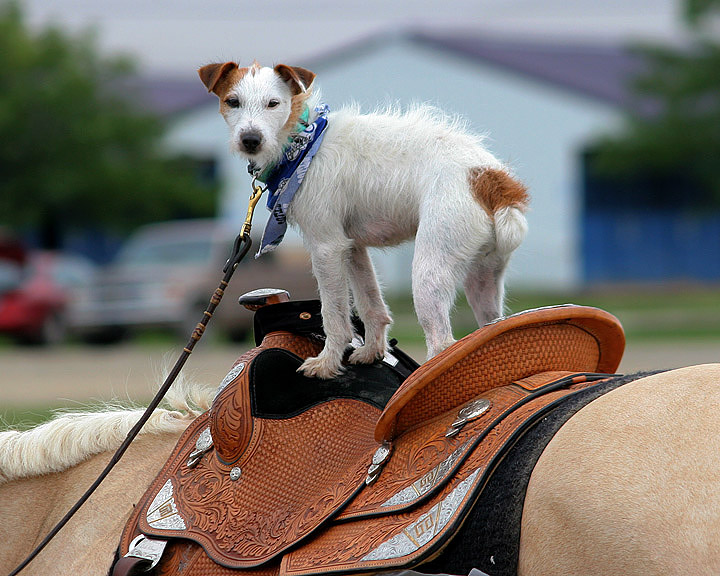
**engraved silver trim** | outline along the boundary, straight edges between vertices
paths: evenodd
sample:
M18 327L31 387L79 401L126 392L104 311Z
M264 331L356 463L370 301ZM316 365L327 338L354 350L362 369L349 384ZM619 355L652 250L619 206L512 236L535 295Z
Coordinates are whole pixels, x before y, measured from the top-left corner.
M380 468L373 473L367 475L365 481L365 485L369 486L370 485L376 481L380 474Z
M196 449L190 454L186 465L190 468L194 468L202 458L205 453L212 449L214 444L213 441L210 428L208 427L202 430L196 441Z
M221 382L215 394L216 399L224 389L241 374L245 367L245 363L241 362L235 366L231 369Z
M387 442L383 442L383 443L375 452L372 458L372 465L381 465L385 463L391 454L392 450L391 444Z
M459 483L457 487L440 502L431 509L406 526L401 532L381 544L361 559L360 562L369 562L403 557L413 553L433 540L447 524L453 516L465 498L480 471L479 467L466 479Z
M141 534L132 541L129 547L129 550L125 557L132 557L146 560L150 562L150 566L143 567L143 571L149 571L157 565L161 558L168 541L160 540L153 540Z
M446 433L445 434L446 437L451 438L457 435L460 431L462 427L449 427Z
M465 449L475 438L470 438L458 447L442 462L410 485L396 493L392 497L381 504L381 507L388 507L398 505L406 505L420 498L440 483L448 474L463 454Z
M388 442L383 442L377 449L373 455L371 463L368 468L365 482L366 486L372 484L379 476L384 466L392 452L392 444Z
M150 505L146 514L146 518L149 525L154 529L171 530L186 530L187 528L185 521L179 513L174 498L173 485L171 479L168 479L155 497Z
M210 449L213 445L213 441L210 428L206 427L199 435L196 441L196 450L204 452Z

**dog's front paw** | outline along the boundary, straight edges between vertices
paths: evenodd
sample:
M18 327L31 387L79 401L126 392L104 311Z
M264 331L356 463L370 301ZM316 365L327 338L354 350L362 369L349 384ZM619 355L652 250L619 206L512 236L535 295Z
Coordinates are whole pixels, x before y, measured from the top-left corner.
M323 379L330 379L339 376L343 370L340 362L334 360L326 355L321 354L319 356L307 358L298 369L298 371L309 377L313 377Z
M379 350L374 346L368 344L364 344L353 351L353 353L349 356L348 361L353 364L371 364L377 360L382 359L385 355L385 349L383 348Z

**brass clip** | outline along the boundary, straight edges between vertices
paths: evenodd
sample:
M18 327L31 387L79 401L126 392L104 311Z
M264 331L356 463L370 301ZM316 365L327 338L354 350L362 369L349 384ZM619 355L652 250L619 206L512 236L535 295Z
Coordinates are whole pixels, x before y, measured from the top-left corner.
M260 198L267 188L257 184L257 178L254 176L252 183L253 192L250 197L248 206L247 215L241 231L241 235L245 236L250 234L252 224L252 220L255 208L260 199Z

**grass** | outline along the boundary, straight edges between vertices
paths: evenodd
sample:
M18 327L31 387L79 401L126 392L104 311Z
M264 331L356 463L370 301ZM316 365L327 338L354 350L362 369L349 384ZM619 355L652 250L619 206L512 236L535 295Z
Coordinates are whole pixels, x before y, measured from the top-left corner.
M508 314L543 306L570 303L599 307L617 316L625 329L628 343L698 339L720 341L720 286L682 286L656 287L614 287L581 291L529 292L510 290L507 299ZM388 302L395 320L390 336L399 339L401 347L424 345L424 337L415 317L410 295L389 297ZM0 429L10 426L17 429L26 429L47 420L52 416L54 407L43 408L5 407L0 408ZM473 315L465 299L460 295L453 316L453 328L456 337L461 337L477 329ZM150 331L136 335L135 341L140 347L151 347L177 343L178 337L170 332ZM0 337L0 347L5 348L13 345L9 339ZM81 346L78 342L71 346Z
M617 287L578 291L534 292L510 291L507 297L507 314L544 306L571 303L601 308L615 315L623 325L628 341L671 340L691 338L720 339L720 287L688 287L684 286L656 287ZM410 296L389 298L389 304L396 320L391 333L401 342L422 342L423 336L414 315ZM465 335L476 329L475 321L471 310L462 294L458 300L453 316L453 327L456 338Z
M0 411L0 430L12 429L15 430L27 430L50 419L54 414L54 408L36 408L30 409L15 408L11 409L4 409Z
M41 407L3 407L0 411L0 431L8 429L21 431L30 429L51 419L57 414L72 412L92 412L96 410L102 410L106 405L99 402L84 402L76 407L70 407L66 404L53 406Z

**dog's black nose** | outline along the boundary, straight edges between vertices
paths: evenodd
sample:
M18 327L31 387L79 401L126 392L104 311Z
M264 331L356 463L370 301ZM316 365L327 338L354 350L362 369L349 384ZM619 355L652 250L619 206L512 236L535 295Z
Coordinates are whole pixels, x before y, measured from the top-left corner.
M260 134L254 132L250 132L245 134L241 136L241 142L247 153L253 153L257 151L260 147L262 140Z

